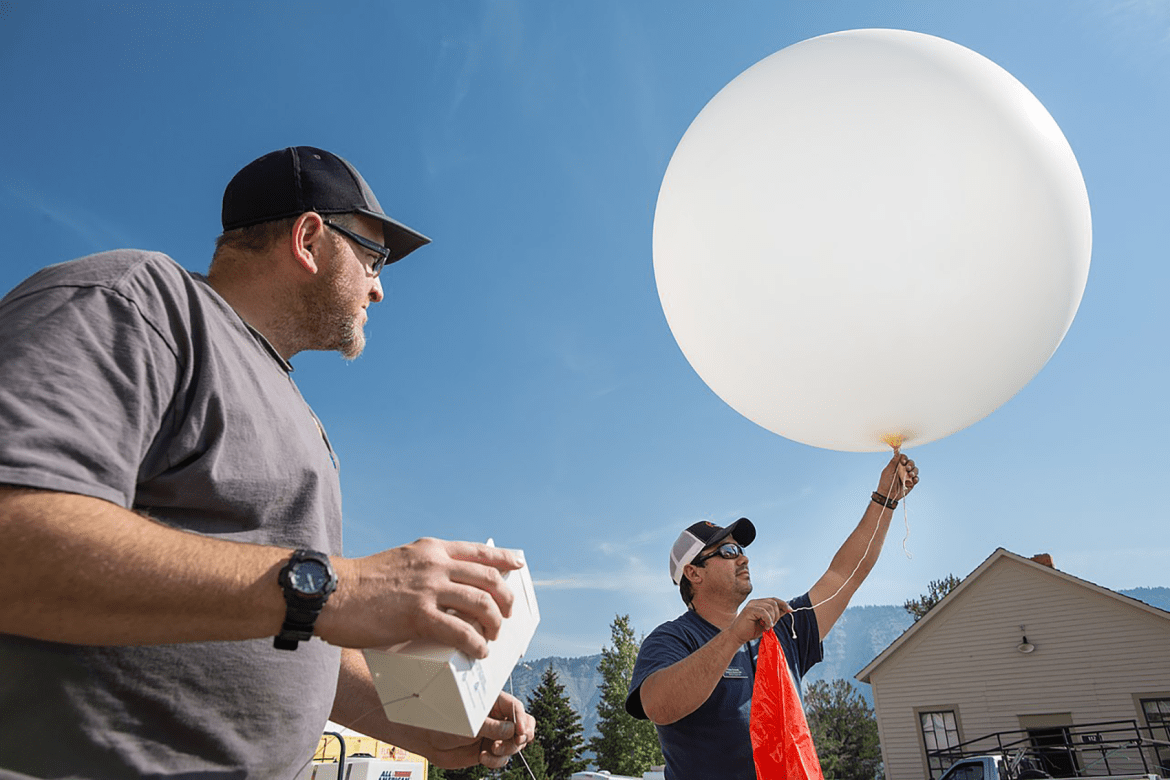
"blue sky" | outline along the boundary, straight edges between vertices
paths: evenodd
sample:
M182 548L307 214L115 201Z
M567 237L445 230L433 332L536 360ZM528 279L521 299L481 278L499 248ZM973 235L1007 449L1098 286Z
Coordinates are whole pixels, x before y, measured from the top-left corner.
M302 143L345 155L364 173L389 213L432 237L435 243L383 274L386 301L371 311L366 354L349 365L333 354L303 354L294 360L297 382L322 418L342 459L347 555L363 555L427 535L523 548L533 570L543 618L529 657L592 655L608 642L613 616L627 613L642 634L683 608L667 574L667 550L680 529L699 519L752 518L761 532L750 551L757 594L790 597L811 586L865 507L885 455L832 452L788 441L741 417L705 387L676 346L658 301L650 252L655 201L670 155L693 118L720 88L759 59L803 39L838 30L888 26L938 35L973 49L1007 69L1037 96L1062 128L1080 163L1092 205L1094 245L1089 281L1077 317L1053 360L1015 398L972 428L912 450L924 480L908 503L909 539L900 510L881 559L853 604L899 604L949 573L965 576L999 546L1024 555L1049 551L1060 569L1113 589L1168 585L1168 323L1170 2L983 0L977 3L836 2L340 2L335 7L296 3L54 2L0 0L0 89L4 104L0 214L7 229L0 287L4 292L39 267L99 250L127 246L164 251L192 270L205 271L217 233L222 188L237 169L268 150ZM898 383L896 364L881 382Z

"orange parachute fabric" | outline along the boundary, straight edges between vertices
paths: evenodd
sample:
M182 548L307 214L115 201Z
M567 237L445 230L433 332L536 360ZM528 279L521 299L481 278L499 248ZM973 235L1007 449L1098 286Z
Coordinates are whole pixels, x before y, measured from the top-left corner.
M750 716L750 733L758 780L823 780L823 775L795 684L786 662L783 649L773 631L766 631L762 637L759 650Z

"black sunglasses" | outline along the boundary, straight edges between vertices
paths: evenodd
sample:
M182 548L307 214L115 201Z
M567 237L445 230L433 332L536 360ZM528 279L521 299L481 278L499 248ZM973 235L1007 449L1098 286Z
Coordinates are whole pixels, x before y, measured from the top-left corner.
M377 278L386 264L390 255L390 249L332 222L327 219L322 219L323 223L361 246L377 255L371 266L373 277Z
M718 556L727 559L735 559L744 554L744 548L738 544L729 542L722 544L715 550L706 554L698 556L691 563L697 566L709 559Z

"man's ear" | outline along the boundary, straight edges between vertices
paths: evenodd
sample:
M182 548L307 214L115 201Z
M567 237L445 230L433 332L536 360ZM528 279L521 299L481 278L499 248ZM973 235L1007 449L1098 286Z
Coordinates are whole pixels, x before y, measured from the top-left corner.
M322 242L328 239L324 236L325 226L320 215L314 212L305 212L298 218L294 224L289 237L291 252L298 263L311 274L316 274L319 269L317 259L314 255L314 248L319 249Z
M692 585L700 583L702 580L702 575L700 567L695 566L692 564L687 564L684 568L683 577L691 581Z

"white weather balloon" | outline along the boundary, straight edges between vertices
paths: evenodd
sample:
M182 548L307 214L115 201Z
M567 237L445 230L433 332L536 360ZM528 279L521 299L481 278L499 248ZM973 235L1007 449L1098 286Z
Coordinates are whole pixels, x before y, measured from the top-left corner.
M669 326L688 361L716 394L747 418L789 439L832 449L873 452L899 440L907 447L941 438L980 420L1012 397L1045 365L1067 332L1083 294L1090 262L1091 226L1086 188L1071 148L1050 114L1025 87L999 66L969 49L936 37L900 30L852 30L805 40L765 58L724 87L699 114L678 144L662 183L654 219L653 256L659 294Z

